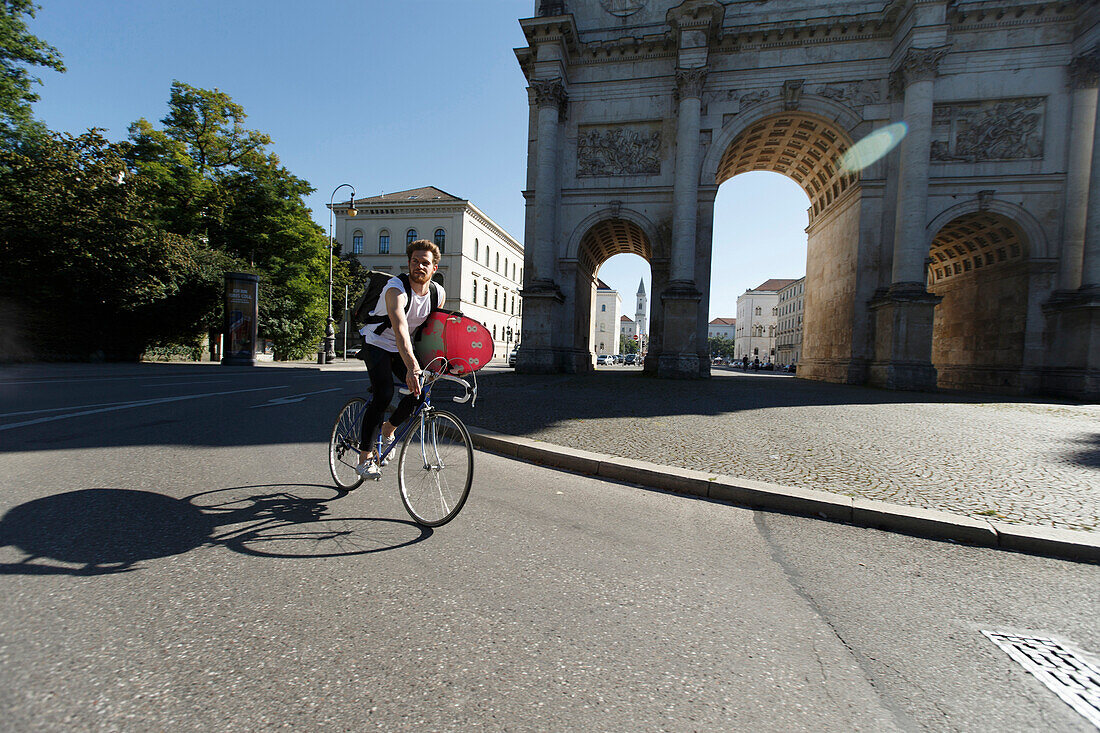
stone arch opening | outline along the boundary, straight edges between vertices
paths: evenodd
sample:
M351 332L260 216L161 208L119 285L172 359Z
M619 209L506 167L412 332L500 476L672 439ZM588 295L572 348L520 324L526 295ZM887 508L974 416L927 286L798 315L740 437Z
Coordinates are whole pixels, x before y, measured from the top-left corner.
M634 313L636 292L619 292L621 310L616 314L614 299L600 294L600 269L612 257L622 254L637 255L649 263L653 281L653 245L645 230L637 222L621 217L611 217L594 222L581 237L576 255L574 346L577 350L587 352L587 361L594 365L602 343L602 353L621 353L621 349L611 345L618 342L621 315L628 310L631 317ZM606 310L599 310L600 305L609 306ZM650 334L654 324L648 324Z
M800 288L799 311L792 314L796 332L784 333L785 345L800 353L797 362L799 376L842 382L862 382L857 360L866 357L866 328L850 316L869 296L868 287L860 279L860 227L861 213L860 174L841 168L842 155L854 144L848 132L833 121L808 112L791 110L772 113L750 122L730 140L717 162L714 183L719 186L736 175L753 171L765 171L784 175L799 185L809 198L806 223L806 263L802 273L773 272L769 278L806 277Z
M942 388L1005 391L1022 390L1020 371L1023 364L1027 323L1029 242L1022 228L1010 218L994 212L979 211L962 215L947 222L932 238L926 273L928 291L942 299L934 311L932 350L932 362L937 370L938 385Z
M750 171L769 171L787 175L803 187L811 201L811 220L822 213L859 179L856 174L844 172L840 167L841 156L852 144L848 135L829 121L803 113L781 113L759 120L737 135L724 152L718 166L715 183L719 185L735 175Z

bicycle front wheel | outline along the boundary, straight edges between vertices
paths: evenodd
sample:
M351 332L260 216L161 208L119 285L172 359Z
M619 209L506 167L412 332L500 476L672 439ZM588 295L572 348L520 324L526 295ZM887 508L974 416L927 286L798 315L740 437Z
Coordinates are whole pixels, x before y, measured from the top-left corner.
M329 455L330 472L337 486L346 490L356 489L364 480L355 470L359 462L359 450L362 419L366 406L366 401L361 398L353 398L343 406L333 427L330 440Z
M398 463L398 480L401 498L408 513L419 524L432 527L443 525L455 517L463 507L471 488L473 475L473 458L472 441L466 428L456 416L441 410L433 410L415 423L403 441Z

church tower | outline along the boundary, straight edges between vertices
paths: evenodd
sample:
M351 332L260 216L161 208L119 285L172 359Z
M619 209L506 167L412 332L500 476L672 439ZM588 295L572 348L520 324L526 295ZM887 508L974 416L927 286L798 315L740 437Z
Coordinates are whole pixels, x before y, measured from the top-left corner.
M637 294L637 303L635 319L637 326L637 332L640 337L647 335L646 318L646 294L644 286L644 281L640 279L639 287Z

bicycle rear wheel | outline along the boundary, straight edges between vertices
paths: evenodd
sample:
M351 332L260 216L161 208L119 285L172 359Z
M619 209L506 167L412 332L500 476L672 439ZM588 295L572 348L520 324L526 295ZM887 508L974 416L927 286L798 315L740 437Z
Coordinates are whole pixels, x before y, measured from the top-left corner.
M398 482L402 501L411 517L421 525L436 527L451 521L462 508L469 494L473 476L473 458L472 441L466 428L456 416L442 410L433 410L422 419L414 418L416 422L403 441L398 464Z
M337 486L346 490L356 489L364 480L355 470L359 462L359 450L362 419L367 403L361 398L353 398L343 406L333 427L330 440L329 455L330 472Z

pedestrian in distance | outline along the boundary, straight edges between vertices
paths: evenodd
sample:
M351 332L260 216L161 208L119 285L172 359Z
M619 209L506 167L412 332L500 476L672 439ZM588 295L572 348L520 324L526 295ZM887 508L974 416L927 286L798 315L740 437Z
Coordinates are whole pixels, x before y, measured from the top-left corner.
M386 448L393 440L396 428L413 413L420 395L419 366L413 350L411 335L447 299L443 287L432 279L438 268L441 255L439 247L429 240L417 240L407 246L409 272L407 276L395 276L387 282L365 325L360 331L364 338L364 360L368 370L373 396L364 412L362 421L359 463L355 471L365 478L378 478L381 474L375 450L380 430ZM388 420L383 420L385 411L393 396L395 377L403 381L411 393L400 400Z

